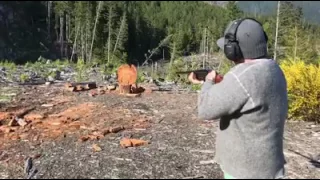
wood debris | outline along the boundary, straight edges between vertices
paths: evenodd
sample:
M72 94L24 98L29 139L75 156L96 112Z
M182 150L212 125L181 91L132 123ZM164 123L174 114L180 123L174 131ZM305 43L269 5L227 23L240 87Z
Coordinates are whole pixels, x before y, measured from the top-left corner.
M65 88L69 91L73 92L74 91L80 91L93 89L97 88L97 86L95 82L89 82L75 83L71 83L69 82L65 84Z
M5 112L0 112L0 121L9 119L12 115L11 113Z
M24 118L27 122L28 121L40 120L44 118L44 116L40 114L28 114L24 116Z
M116 86L114 85L108 85L107 88L107 90L115 90L116 88Z
M120 127L113 127L109 129L109 132L113 133L117 133L125 129L123 126L118 126Z
M149 144L149 142L142 140L136 139L132 139L124 138L120 141L120 145L124 148L133 147L141 146Z
M43 104L40 106L45 107L53 107L55 105L53 104Z
M141 95L141 93L134 94L132 93L126 93L128 94L124 94L128 97L140 97Z
M93 143L92 148L95 152L99 152L103 150L102 149L98 144L94 144Z

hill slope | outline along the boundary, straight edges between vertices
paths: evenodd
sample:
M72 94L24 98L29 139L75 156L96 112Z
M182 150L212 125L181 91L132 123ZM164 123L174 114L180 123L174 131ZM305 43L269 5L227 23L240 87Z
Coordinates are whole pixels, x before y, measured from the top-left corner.
M277 8L277 1L240 1L239 0L238 5L242 10L246 12L266 14L266 15L275 13ZM304 18L308 21L312 22L313 23L319 23L320 25L320 17L319 19L320 13L320 2L318 1L293 1L293 4L302 8L304 14Z
M245 12L267 15L275 14L276 13L277 5L277 1L238 1L237 5L238 4L239 8ZM298 6L303 8L302 9L304 14L304 18L308 21L312 23L315 23L320 24L320 1L292 1L294 5ZM224 6L228 1L206 1L211 4L220 6Z

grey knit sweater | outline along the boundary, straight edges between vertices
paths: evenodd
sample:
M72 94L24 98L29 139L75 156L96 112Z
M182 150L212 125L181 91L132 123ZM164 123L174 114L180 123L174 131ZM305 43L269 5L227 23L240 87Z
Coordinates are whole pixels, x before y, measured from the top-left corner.
M236 178L266 178L270 179L283 177L285 160L283 150L283 137L285 120L287 116L288 109L287 90L286 81L283 73L279 66L272 60L264 59L261 59L246 63L239 64L232 68L224 77L223 81L215 85L211 82L206 81L203 85L199 96L198 105L198 115L200 119L211 120L220 119L220 127L217 135L215 160L220 166L224 172Z

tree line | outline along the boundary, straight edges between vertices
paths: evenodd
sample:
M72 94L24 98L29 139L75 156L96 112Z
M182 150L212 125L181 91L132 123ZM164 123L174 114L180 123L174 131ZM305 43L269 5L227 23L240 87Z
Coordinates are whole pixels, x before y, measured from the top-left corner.
M203 53L216 53L218 50L215 41L224 34L224 29L231 20L242 17L254 17L262 23L269 37L269 48L271 57L275 51L276 15L266 16L248 14L241 11L234 1L230 1L225 8L198 1L118 1L0 1L0 10L0 58L10 60L19 63L36 60L40 56L52 59L62 59L75 60L80 58L87 62L97 62L103 64L120 61L138 64L142 64L151 60L166 59L173 60L180 56ZM303 12L288 1L282 1L280 6L278 35L277 42L277 59L292 58L301 58L311 62L319 59L320 51L319 43L320 27L303 20Z

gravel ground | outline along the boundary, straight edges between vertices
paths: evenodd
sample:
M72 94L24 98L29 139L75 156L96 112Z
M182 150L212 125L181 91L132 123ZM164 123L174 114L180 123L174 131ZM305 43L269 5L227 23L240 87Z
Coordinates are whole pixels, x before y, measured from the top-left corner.
M12 142L11 146L0 149L0 178L25 178L24 167L25 158L29 156L42 155L33 161L38 173L33 177L38 179L67 178L119 178L123 179L150 178L206 178L215 179L222 178L222 173L218 165L213 162L215 143L215 133L218 128L218 123L201 121L196 119L196 109L197 93L154 92L150 94L144 94L138 98L129 98L111 94L88 98L87 92L77 95L78 102L96 102L103 103L108 107L119 108L124 107L151 117L151 127L141 131L128 130L115 134L111 134L102 139L95 141L79 142L75 134L56 140L48 140L37 146L25 141ZM319 163L311 161L309 157L315 157L320 151L318 131L320 126L307 123L287 123L285 135L285 154L288 162L287 166L287 178L320 178ZM129 137L147 140L150 144L144 146L129 148L121 148L119 141L124 137ZM96 143L103 149L99 152L93 152L91 145ZM7 157L12 158L6 161Z

